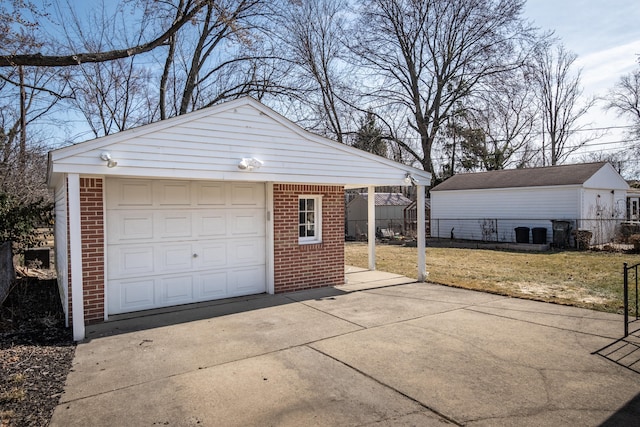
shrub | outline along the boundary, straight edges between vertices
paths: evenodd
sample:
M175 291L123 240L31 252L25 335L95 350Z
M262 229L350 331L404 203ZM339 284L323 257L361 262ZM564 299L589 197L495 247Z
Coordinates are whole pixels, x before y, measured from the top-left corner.
M634 248L635 251L640 252L640 234L634 234L629 237L629 243L633 244Z
M12 242L15 249L22 250L28 247L38 245L39 239L36 230L38 226L46 225L50 223L53 217L52 204L42 199L27 203L22 203L14 197L6 193L0 193L0 243L5 242Z

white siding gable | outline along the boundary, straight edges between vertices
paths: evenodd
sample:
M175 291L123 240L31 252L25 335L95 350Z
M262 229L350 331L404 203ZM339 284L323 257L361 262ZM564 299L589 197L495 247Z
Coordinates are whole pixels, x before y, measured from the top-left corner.
M607 163L584 183L584 188L615 190L623 190L625 191L629 189L629 185L611 165Z
M404 185L405 174L409 172L423 184L429 185L431 174L353 148L307 132L251 98L244 98L178 117L50 152L50 173L74 173L142 177L204 179L208 180L265 181L336 184L350 186L383 185ZM254 171L238 170L238 163L249 156L265 162L263 166ZM118 165L109 169L99 155L107 150Z

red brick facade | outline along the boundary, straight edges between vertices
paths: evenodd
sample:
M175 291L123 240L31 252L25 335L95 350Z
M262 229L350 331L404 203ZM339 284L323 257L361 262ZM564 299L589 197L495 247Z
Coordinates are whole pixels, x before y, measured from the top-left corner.
M344 189L340 186L275 184L273 192L274 204L274 283L276 293L344 284ZM300 244L298 240L298 204L300 195L322 195L322 243L314 244Z
M80 177L80 205L81 227L84 310L85 324L100 322L104 320L105 313L104 298L105 294L104 289L104 215L103 192L103 178L84 178ZM71 268L69 268L69 318L72 319L72 285Z

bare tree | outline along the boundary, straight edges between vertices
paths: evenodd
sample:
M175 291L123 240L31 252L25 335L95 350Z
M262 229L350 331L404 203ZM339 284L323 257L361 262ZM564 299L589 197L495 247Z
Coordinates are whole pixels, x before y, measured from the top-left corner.
M481 141L481 146L479 152L478 164L482 170L497 170L512 167L523 167L529 165L537 151L533 146L538 134L536 130L538 113L533 90L527 75L519 69L509 75L502 74L499 78L490 80L489 86L475 97L474 103L470 107L466 116L468 127L481 129L484 137Z
M45 88L54 87L65 93L65 83L54 73L47 69L32 67L25 67L21 70L17 68L6 74L0 76L0 192L7 193L21 200L29 201L36 197L41 197L48 194L44 185L45 170L42 158L45 152L43 142L44 136L39 134L43 130L37 124L51 112L65 96Z
M372 0L365 3L353 37L352 49L359 57L363 66L370 70L375 86L370 88L369 95L379 105L392 105L407 110L410 117L406 122L419 139L417 144L398 139L398 143L418 161L425 170L433 171L432 151L445 124L457 105L465 100L485 78L520 66L521 61L515 49L517 41L531 36L521 17L524 0L462 0L457 2L436 0L415 1L407 0Z
M546 163L546 153L548 149L550 165L556 165L564 160L593 137L588 137L574 142L577 132L583 129L579 122L594 104L596 100L592 98L582 101L583 90L580 84L580 70L574 72L572 68L577 57L574 53L568 51L561 45L547 45L540 49L536 54L532 72L539 98L543 137L543 164Z
M270 83L271 76L264 68L272 55L265 51L267 44L263 32L263 26L267 24L269 9L265 0L231 0L215 1L209 0L193 19L191 25L172 35L168 40L168 51L162 60L163 70L160 79L160 118L183 114L194 109L209 106L224 100L251 94L260 95ZM170 16L173 22L180 22L192 7L193 0L176 0L163 3L155 9L151 9L155 17Z
M297 2L293 2L279 18L282 40L288 48L286 61L291 64L287 79L290 94L308 110L312 112L313 121L307 121L310 128L344 143L347 131L345 122L349 120L348 107L342 99L347 98L344 81L348 75L347 66L343 59L345 52L343 41L343 32L348 3L343 0L302 0Z
M606 108L615 112L621 117L631 120L632 126L630 137L640 140L640 68L634 71L621 77L619 81L615 84L614 88L610 90L607 99Z
M67 71L73 95L71 103L86 120L95 138L151 122L156 118L157 108L157 100L152 94L152 74L147 68L138 64L141 56L136 56L104 62L82 64ZM119 44L138 44L144 36L146 25L134 28L137 32L124 33L121 29L127 26L127 22L136 11L127 7L125 3L117 3L114 9L96 8L91 10L87 16L79 16L74 9L64 9L67 22L65 29L67 49L72 50L80 49L96 51L104 51L112 49Z

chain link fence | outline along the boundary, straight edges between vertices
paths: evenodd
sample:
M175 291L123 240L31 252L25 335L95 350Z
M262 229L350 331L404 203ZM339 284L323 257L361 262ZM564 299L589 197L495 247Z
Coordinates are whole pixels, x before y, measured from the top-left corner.
M625 236L633 233L634 225L617 218L607 219L603 218L591 219L534 219L484 218L467 219L439 218L430 220L431 237L453 239L475 240L489 242L551 244L555 247L568 247L585 248L591 246L624 241ZM640 232L640 223L635 225Z

